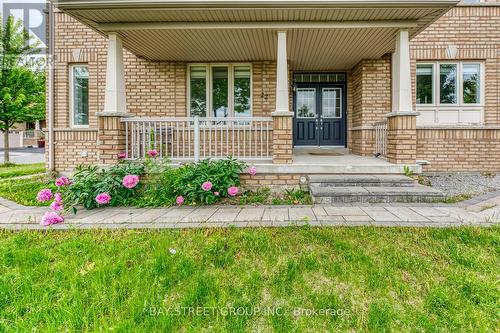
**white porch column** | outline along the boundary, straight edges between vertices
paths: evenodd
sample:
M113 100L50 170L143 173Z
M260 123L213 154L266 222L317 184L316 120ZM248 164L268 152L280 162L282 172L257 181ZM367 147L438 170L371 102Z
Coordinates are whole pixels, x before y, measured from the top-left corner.
M277 58L277 66L276 89L276 103L275 114L286 114L290 113L289 106L288 74L287 53L287 36L286 31L278 31Z
M418 113L413 111L411 83L409 35L407 30L402 30L397 33L395 51L392 56L392 113L388 114L387 131L387 158L389 162L397 164L411 165L416 163L417 151L417 135L416 120Z
M286 31L278 31L277 54L277 65L276 88L276 105L275 110L272 114L273 122L272 142L273 148L273 164L288 164L293 162L293 139L292 126L293 114L289 109L288 67L287 60Z
M392 113L402 113L413 112L412 100L411 81L410 59L409 36L408 30L402 30L397 33L395 51L392 56Z
M124 79L123 50L121 38L115 33L109 33L108 38L108 45L106 78L105 95L104 113L126 113L127 110L126 105L125 80Z

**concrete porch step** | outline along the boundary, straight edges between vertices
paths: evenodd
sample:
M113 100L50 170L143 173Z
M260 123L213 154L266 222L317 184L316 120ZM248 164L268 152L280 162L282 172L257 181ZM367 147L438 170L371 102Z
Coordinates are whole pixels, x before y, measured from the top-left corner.
M311 175L309 178L309 184L318 184L323 187L327 186L342 187L354 186L357 187L361 186L374 187L411 187L415 185L414 179L401 175Z
M329 204L330 203L350 203L359 202L364 203L373 202L371 203L379 202L383 203L394 202L432 202L444 198L444 194L440 191L429 187L420 185L395 187L396 186L323 186L317 182L310 185L311 194L315 203Z

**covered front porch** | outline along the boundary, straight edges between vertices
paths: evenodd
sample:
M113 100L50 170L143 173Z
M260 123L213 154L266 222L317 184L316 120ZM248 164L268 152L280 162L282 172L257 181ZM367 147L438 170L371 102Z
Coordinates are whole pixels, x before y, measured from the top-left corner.
M108 37L104 109L98 114L100 156L105 164L114 160L117 153L124 151L129 159L143 158L151 148L176 162L231 156L264 165L271 171L283 171L293 167L300 173L307 168L320 172L365 165L366 169L376 167L388 170L394 165L401 171L403 164L415 165L416 159L415 150L416 115L412 107L409 40L454 5L457 1L314 1L264 2L246 1L212 2L202 2L130 1L126 3L115 1L86 2L58 0L56 5L70 15ZM125 81L124 49L150 62L181 62L186 64L186 89L180 92L186 100L182 113L149 116L146 102L142 110L131 109L128 100L132 98ZM358 97L354 90L364 82L349 82L352 69L364 59L378 59L391 53L391 104L377 122L359 123L353 117ZM335 90L339 82L328 82L334 106L328 117L323 97L312 97L313 101L299 102L294 74L345 73L345 90ZM236 79L235 64L249 64L251 85L248 107L242 115L236 112L236 90L228 88L221 107L217 102L213 68L227 65L227 86ZM205 74L206 96L193 100L191 65L203 64L211 74ZM318 139L302 140L302 145L323 146L342 146L347 149L336 157L334 147L323 147L328 153L309 154L297 148L297 133L305 128L307 135ZM369 132L370 142L361 157L346 152L360 153L353 147L367 138L354 135L357 130ZM250 65L255 62L267 62L266 69L256 81L256 69ZM322 142L327 124L331 125L330 136L340 139ZM343 93L346 97L338 114L336 98ZM201 112L194 112L193 102L201 105ZM306 88L319 82L300 82ZM367 155L378 155L387 159L371 157ZM310 108L303 113L303 104ZM263 105L273 105L268 109Z

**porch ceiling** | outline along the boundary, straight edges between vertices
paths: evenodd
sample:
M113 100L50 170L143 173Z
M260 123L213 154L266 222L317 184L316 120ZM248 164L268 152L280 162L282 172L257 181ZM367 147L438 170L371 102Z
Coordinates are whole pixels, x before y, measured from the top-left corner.
M412 37L439 17L458 1L454 0L436 1L266 1L123 1L109 0L105 1L59 0L54 3L59 8L103 34L112 31L121 35L124 47L139 56L156 61L180 61L197 62L276 60L276 30L288 30L288 57L292 70L345 70L351 68L362 59L379 57L386 53L393 51L395 34L401 28L408 28Z

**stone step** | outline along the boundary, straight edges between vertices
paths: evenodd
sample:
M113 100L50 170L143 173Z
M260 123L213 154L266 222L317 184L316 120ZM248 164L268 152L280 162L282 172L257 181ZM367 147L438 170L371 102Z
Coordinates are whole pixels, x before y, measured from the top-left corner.
M319 184L319 186L325 186L346 187L355 186L357 187L362 186L375 187L379 186L382 187L411 187L415 185L415 181L408 177L401 175L309 175L309 184Z
M445 197L444 193L438 190L423 185L405 186L398 187L394 186L323 186L317 182L310 185L311 194L315 203L329 204L332 203L366 203L370 202L374 203L378 202L382 203L397 202L432 202Z

